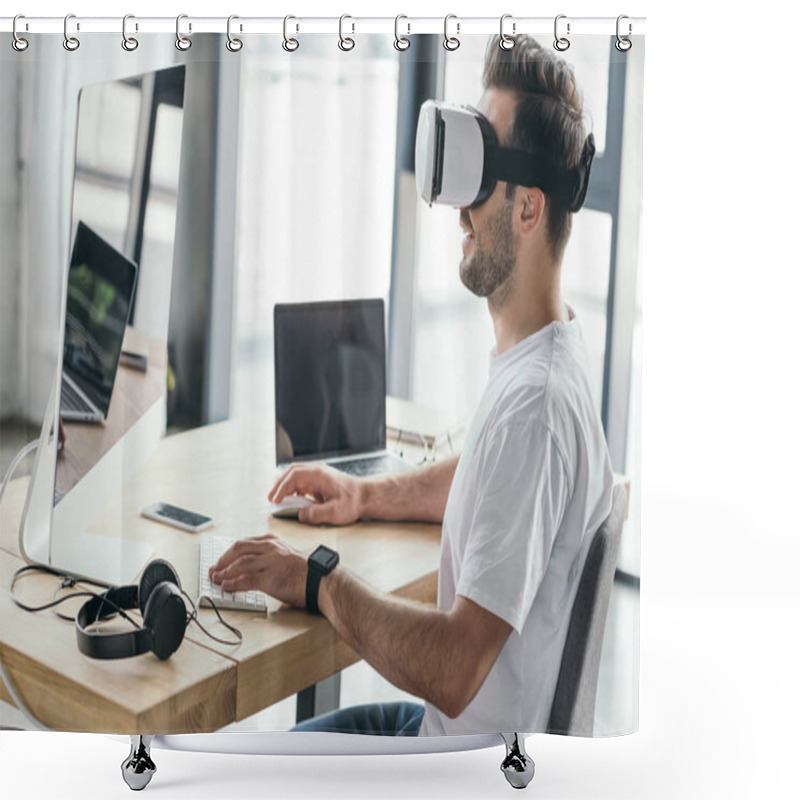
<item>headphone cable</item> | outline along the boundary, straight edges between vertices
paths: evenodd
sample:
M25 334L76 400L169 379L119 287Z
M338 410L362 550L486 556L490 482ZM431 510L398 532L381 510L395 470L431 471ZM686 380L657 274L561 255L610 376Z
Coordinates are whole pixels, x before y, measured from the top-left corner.
M221 615L219 610L213 600L205 595L199 598L197 605L181 586L181 591L192 607L192 612L187 618L187 625L193 621L207 637L219 643L228 646L237 646L241 644L243 640L243 635L241 631L224 620ZM220 623L237 637L237 641L233 642L224 640L211 634L200 622L198 618L198 609L199 605L204 599L208 601L213 609Z

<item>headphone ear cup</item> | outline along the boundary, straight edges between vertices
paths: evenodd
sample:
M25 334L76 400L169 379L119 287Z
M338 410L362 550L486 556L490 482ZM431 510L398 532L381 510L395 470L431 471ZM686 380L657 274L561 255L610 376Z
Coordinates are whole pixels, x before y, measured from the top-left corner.
M172 581L163 581L154 587L150 593L143 611L144 626L151 633L151 649L159 659L165 660L177 650L183 640L187 624L186 607L179 588Z
M149 563L145 569L139 584L138 601L139 607L143 615L152 592L158 584L164 582L173 583L179 590L181 587L180 580L174 568L166 561L162 559L155 559Z

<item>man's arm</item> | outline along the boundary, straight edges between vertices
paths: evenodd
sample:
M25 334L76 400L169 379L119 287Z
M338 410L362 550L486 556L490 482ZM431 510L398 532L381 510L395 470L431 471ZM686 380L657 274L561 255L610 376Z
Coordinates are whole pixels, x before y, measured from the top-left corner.
M269 493L269 501L276 503L293 494L308 494L316 499L317 503L300 511L299 518L303 523L346 525L361 519L400 520L435 522L442 522L450 488L458 461L458 457L452 457L427 467L390 475L375 479L357 479L322 465L294 465L287 470Z
M467 598L456 596L453 607L448 611L379 593L346 569L338 568L321 580L318 603L320 609L347 643L382 675L397 687L430 702L450 718L460 715L479 690L512 630L509 624Z
M346 642L388 680L400 688L428 701L450 717L457 717L474 697L495 661L512 629L508 623L466 598L458 596L449 611L383 594L370 587L343 565L321 579L318 597L319 608ZM211 577L225 591L235 592L259 589L282 601L305 608L305 588L308 572L307 559L276 536L268 535L237 542L210 571Z

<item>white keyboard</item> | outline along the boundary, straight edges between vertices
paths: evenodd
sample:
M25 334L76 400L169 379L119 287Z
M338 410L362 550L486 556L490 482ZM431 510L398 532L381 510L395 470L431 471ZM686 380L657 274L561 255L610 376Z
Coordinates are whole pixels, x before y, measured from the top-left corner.
M219 585L211 582L208 573L210 567L217 562L219 558L237 540L209 533L202 533L200 538L199 594L198 605L203 597L210 598L218 608L234 610L267 611L267 595L260 591L255 590L234 593L222 591Z

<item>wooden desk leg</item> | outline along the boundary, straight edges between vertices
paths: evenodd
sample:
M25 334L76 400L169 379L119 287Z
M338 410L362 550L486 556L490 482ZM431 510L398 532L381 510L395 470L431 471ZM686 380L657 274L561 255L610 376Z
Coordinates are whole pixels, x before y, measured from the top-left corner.
M298 692L296 707L296 724L316 716L338 709L340 705L341 673L336 673L330 677Z
M507 754L501 765L501 769L512 788L523 789L528 785L534 776L535 768L534 762L527 754L524 747L524 737L516 733L506 734L502 734L505 743Z
M130 753L121 766L123 778L131 789L137 791L144 789L149 783L157 769L150 756L150 746L153 735L131 735L131 748Z

